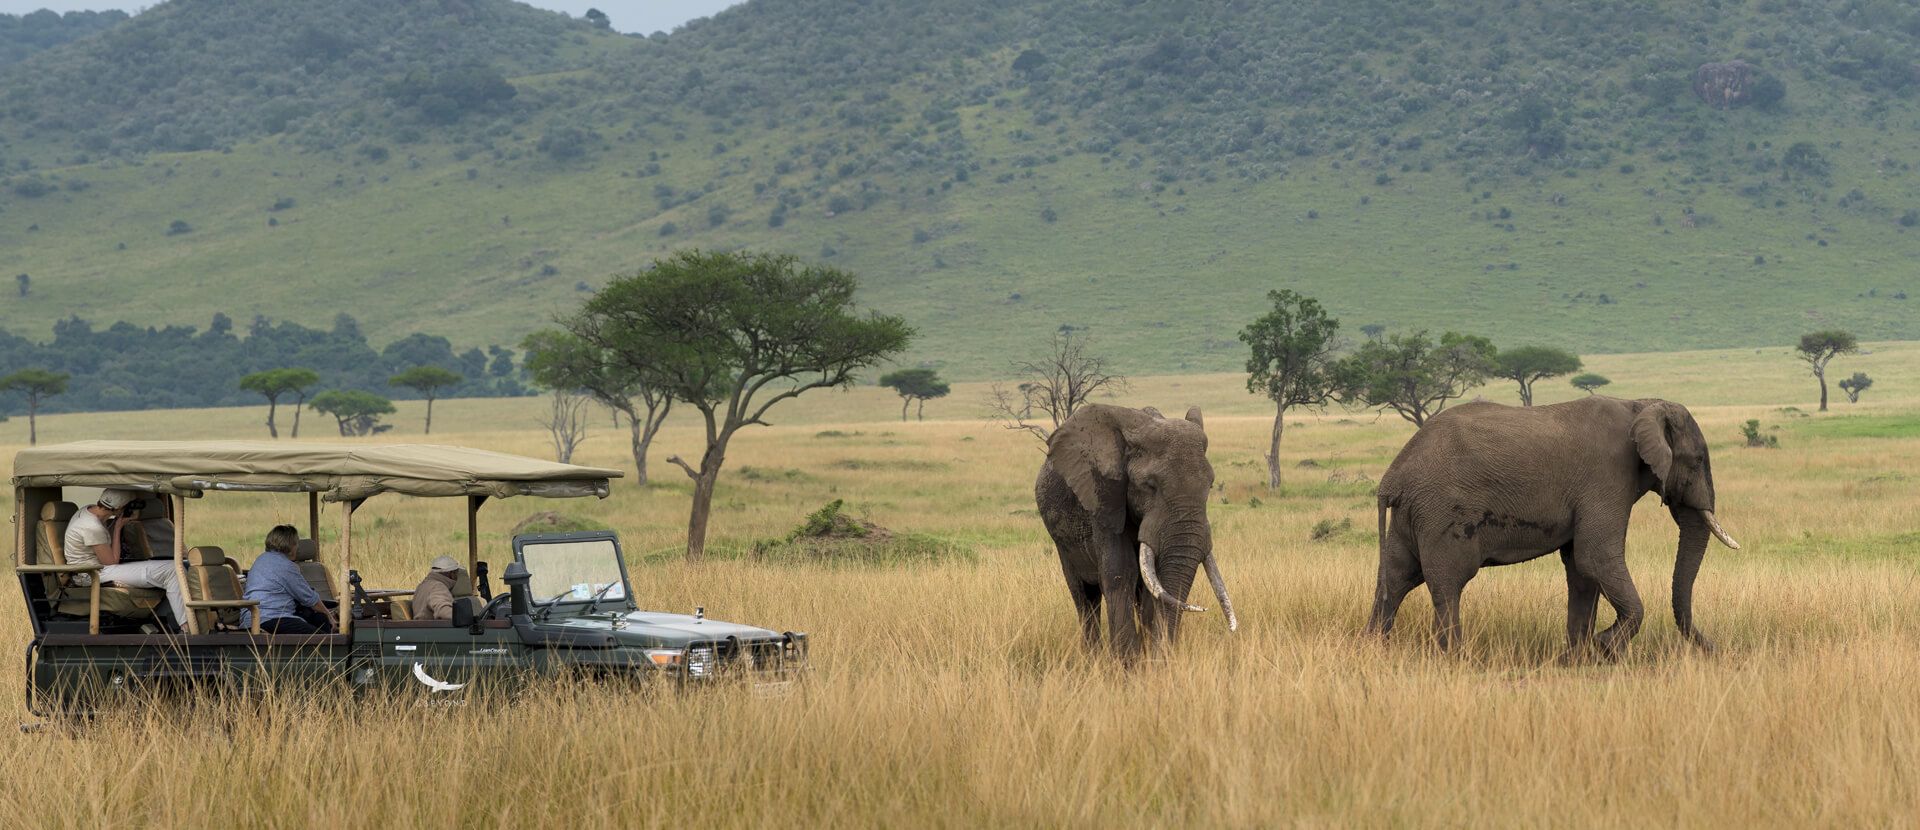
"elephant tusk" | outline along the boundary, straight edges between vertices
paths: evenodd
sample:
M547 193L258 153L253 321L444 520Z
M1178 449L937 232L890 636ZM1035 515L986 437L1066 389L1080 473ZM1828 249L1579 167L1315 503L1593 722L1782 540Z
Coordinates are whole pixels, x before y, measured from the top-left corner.
M1159 581L1152 548L1143 541L1139 548L1139 559L1141 574L1145 583L1155 598L1177 609L1192 612L1204 612L1204 608L1186 603L1173 597L1167 593Z
M1712 511L1707 510L1701 512L1713 536L1730 549L1739 550L1741 546L1719 524Z
M1221 572L1213 554L1210 550L1204 562L1205 569L1215 594L1223 608L1230 631L1237 631L1237 618L1230 599Z

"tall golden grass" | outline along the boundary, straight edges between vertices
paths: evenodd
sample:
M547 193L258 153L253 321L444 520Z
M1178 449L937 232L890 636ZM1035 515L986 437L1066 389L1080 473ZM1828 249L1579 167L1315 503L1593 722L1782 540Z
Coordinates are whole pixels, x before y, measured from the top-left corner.
M1125 401L1173 410L1204 402L1222 494L1211 508L1220 555L1244 625L1229 635L1218 612L1189 616L1178 649L1131 669L1082 651L1053 553L1032 510L1030 483L1041 456L1033 439L972 419L979 389L963 386L944 406L954 420L899 424L891 397L871 389L814 395L775 415L789 424L741 434L716 499L715 538L721 551L782 533L833 497L880 524L972 545L978 562L883 568L679 562L689 489L677 470L655 462L655 486L618 485L606 502L494 501L482 512L483 558L505 561L510 527L533 510L556 509L605 522L623 533L642 604L812 633L815 672L798 692L775 699L730 686L676 694L557 684L494 707L429 708L407 700L358 702L276 694L244 702L110 713L83 728L4 733L0 816L31 826L699 826L1478 825L1885 826L1909 824L1920 801L1920 621L1913 590L1920 571L1920 437L1820 437L1825 424L1866 413L1892 433L1920 414L1916 349L1884 345L1862 362L1880 381L1865 404L1803 418L1813 387L1778 350L1605 359L1620 387L1689 403L1711 439L1723 519L1745 548L1711 548L1696 594L1697 618L1722 651L1705 658L1680 642L1665 604L1676 532L1655 500L1641 504L1629 540L1630 563L1650 609L1647 626L1621 664L1561 667L1565 590L1556 558L1483 571L1465 594L1466 646L1444 656L1429 648L1430 605L1415 592L1390 643L1359 639L1375 566L1367 477L1377 477L1410 432L1401 422L1342 412L1296 418L1286 435L1287 493L1261 488L1266 417L1229 376L1143 379ZM356 514L356 564L374 584L412 584L432 556L461 549L465 523L458 501L381 497ZM121 436L252 437L261 411L56 416L41 423L50 440ZM193 542L252 552L271 523L305 520L301 498L218 494L191 505ZM548 456L525 402L457 401L438 404L436 440ZM0 604L0 678L19 678L29 631L17 597ZM578 461L624 467L624 436L599 424ZM1782 449L1744 449L1736 427L1749 417L1780 428ZM689 450L692 420L675 419L655 455ZM0 683L0 699L27 720L18 681ZM1315 523L1345 519L1353 528L1310 542ZM1755 401L1755 385L1782 394Z

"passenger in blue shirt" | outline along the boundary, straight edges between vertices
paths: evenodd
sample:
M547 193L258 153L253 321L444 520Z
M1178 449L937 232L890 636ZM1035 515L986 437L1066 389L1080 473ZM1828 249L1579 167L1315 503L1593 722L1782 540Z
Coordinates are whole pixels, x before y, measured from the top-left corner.
M278 525L269 531L265 539L265 549L248 572L244 599L258 601L262 632L276 634L302 634L333 633L337 627L332 611L306 581L291 557L298 542L298 531L290 525ZM242 621L250 626L250 618Z

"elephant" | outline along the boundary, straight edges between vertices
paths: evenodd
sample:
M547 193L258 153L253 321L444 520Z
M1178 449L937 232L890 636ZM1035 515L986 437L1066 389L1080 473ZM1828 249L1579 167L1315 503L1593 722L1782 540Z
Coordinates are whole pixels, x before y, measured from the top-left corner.
M1204 567L1232 631L1239 625L1213 550L1207 504L1215 476L1206 456L1207 440L1200 408L1189 409L1184 420L1167 419L1157 411L1090 403L1077 408L1047 439L1047 457L1034 484L1037 508L1055 546L1088 648L1099 647L1101 604L1105 602L1111 650L1123 658L1137 657L1146 645L1173 644L1177 638L1179 613L1205 611L1185 601L1197 569Z
M1672 588L1675 619L1681 634L1705 653L1714 647L1693 621L1692 590L1710 534L1732 550L1740 547L1715 518L1715 486L1705 439L1689 410L1676 403L1655 399L1630 400L1593 396L1550 406L1514 407L1491 403L1467 403L1438 413L1407 442L1379 482L1377 508L1380 533L1377 584L1367 632L1389 636L1401 601L1413 588L1426 583L1434 606L1436 637L1442 650L1452 648L1460 636L1459 600L1464 585L1484 566L1514 564L1559 551L1568 583L1568 660L1585 655L1593 644L1597 602L1603 596L1616 611L1617 620L1596 639L1606 659L1617 659L1642 625L1643 607L1625 561L1625 539L1633 505L1649 491L1657 492L1680 530Z

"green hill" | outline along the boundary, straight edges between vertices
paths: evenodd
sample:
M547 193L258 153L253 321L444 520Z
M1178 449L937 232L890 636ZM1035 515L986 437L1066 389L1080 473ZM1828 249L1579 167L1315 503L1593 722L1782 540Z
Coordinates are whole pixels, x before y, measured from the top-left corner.
M39 338L61 317L203 325L213 311L321 324L347 310L371 332L442 334L461 347L511 341L576 303L584 291L675 246L756 246L822 259L862 275L869 304L907 315L924 333L908 360L979 378L1063 325L1086 328L1132 372L1233 370L1244 357L1234 335L1274 286L1317 295L1350 326L1458 328L1592 353L1783 343L1812 327L1844 326L1869 339L1920 339L1918 256L1920 12L1894 2L1252 2L1227 5L1090 2L883 3L854 0L755 0L667 36L634 39L500 0L292 4L174 0L98 36L41 52L0 74L0 269L31 274L31 294L0 307L0 326ZM1739 60L1751 67L1732 102L1693 89L1700 66Z
M124 11L75 11L62 14L43 9L24 15L0 14L0 68L20 62L34 53L109 29L128 18Z

